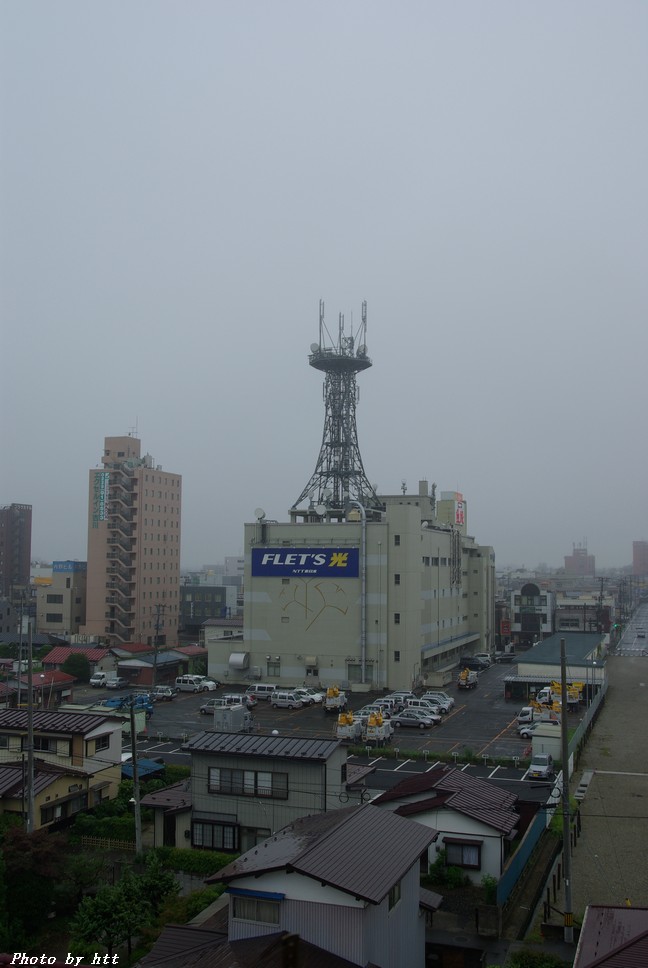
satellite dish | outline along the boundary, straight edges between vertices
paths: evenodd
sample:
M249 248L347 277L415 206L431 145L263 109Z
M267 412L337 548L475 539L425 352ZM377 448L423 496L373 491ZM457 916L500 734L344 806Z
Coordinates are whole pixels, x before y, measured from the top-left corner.
M367 354L367 348L366 344L361 344L358 349L357 354L359 356L366 356Z
M316 513L321 517L325 515L326 513L326 506L322 504L318 504L315 508Z
M310 346L311 353L315 353L319 352L320 346L319 348L319 344L313 342Z
M325 501L329 501L333 494L332 489L328 488L323 491L322 496Z
M266 516L266 513L263 508L257 507L259 508L256 508L254 513L256 518L259 520L263 520Z

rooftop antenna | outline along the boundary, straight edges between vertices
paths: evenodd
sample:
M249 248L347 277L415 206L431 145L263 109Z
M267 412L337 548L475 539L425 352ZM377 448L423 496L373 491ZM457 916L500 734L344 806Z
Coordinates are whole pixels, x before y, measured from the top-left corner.
M365 473L357 441L356 408L359 397L355 375L373 365L366 346L367 302L362 303L361 325L356 335L345 335L345 317L341 312L338 317L337 341L333 342L324 322L324 301L319 302L319 342L310 345L309 365L325 374L324 387L325 418L320 452L314 472L291 509L291 517L308 516L308 509L297 509L307 498L316 506L324 506L331 517L343 518L349 501L359 502L366 510L378 512L384 508Z
M401 484L401 491L404 496L407 492L407 483L405 479L402 479Z

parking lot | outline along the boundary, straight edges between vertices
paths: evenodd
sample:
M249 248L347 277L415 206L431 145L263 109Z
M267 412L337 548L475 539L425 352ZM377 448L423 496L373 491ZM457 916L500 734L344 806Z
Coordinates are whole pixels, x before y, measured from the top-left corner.
M479 687L473 690L459 690L454 681L443 688L455 698L455 706L438 727L425 730L402 728L394 732L392 746L403 750L426 751L429 756L439 752L463 754L469 750L478 758L487 757L486 762L523 755L529 744L518 737L515 727L520 704L504 699L504 677L511 672L510 666L494 665L479 675ZM184 761L181 745L193 734L210 726L211 718L200 714L199 707L206 699L237 690L229 683L215 692L205 694L179 693L173 701L156 703L154 714L147 724L147 738L137 743L140 753L157 751L174 761ZM299 709L274 709L268 701L260 701L253 712L255 732L268 733L276 729L282 735L334 737L337 718L334 713L325 713L319 704ZM349 707L356 711L380 695L377 693L348 693ZM89 689L75 691L77 701L98 701L112 694Z

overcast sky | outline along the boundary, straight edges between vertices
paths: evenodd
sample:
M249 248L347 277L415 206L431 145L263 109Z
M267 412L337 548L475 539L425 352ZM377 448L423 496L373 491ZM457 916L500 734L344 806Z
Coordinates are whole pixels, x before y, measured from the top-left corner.
M648 361L648 4L637 0L567 2L327 0L48 2L4 2L0 6L1 171L0 252L2 324L0 502L33 504L33 556L47 559L86 558L88 473L101 459L104 437L137 431L145 451L167 470L183 474L183 566L195 567L243 552L243 525L261 505L269 518L284 519L316 467L323 427L322 374L308 366L309 345L318 338L318 302L325 299L328 328L335 332L339 311L357 328L363 299L368 301L368 349L374 367L359 376L358 434L366 474L380 492L415 491L420 477L466 496L470 534L495 549L498 566L561 564L574 545L586 543L600 570L630 563L633 539L648 539L647 369Z

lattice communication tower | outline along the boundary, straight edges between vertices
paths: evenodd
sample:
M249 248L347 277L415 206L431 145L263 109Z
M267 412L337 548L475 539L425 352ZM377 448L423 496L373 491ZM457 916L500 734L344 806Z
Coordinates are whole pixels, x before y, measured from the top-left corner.
M363 301L361 326L356 334L345 335L343 314L339 314L337 342L333 342L324 323L324 302L320 301L319 324L319 342L310 345L309 365L325 373L324 389L325 417L321 448L315 471L291 509L291 518L308 517L314 513L331 518L344 518L350 501L356 501L364 507L368 517L376 516L384 509L365 473L357 441L356 410L359 394L356 382L356 374L372 366L366 344L367 304ZM306 509L298 509L307 499L309 503Z

